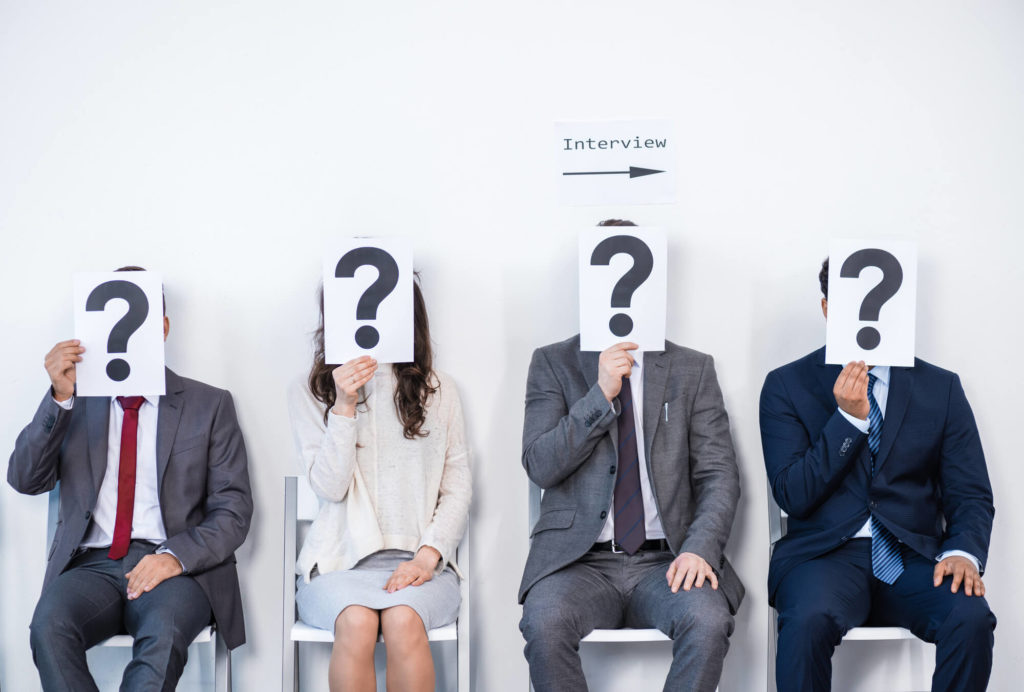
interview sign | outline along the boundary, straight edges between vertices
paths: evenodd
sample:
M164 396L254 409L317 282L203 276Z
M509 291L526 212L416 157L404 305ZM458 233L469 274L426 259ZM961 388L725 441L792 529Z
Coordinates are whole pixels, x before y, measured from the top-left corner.
M554 123L554 142L557 182L561 204L570 206L599 205L669 204L676 202L676 147L672 121L668 119L640 119L601 121L566 121Z
M653 227L599 227L583 229L579 237L579 292L581 351L601 351L621 341L638 343L641 351L663 351L665 342L667 282L667 241L664 229Z
M864 361L870 365L913 366L915 349L917 262L917 248L913 242L900 240L854 240L844 239L831 242L829 255L828 304L826 335L826 362L830 364L845 364L852 361Z
M413 307L413 257L411 245L404 240L396 238L349 238L337 244L334 250L325 255L323 267L325 356L327 364L341 364L359 356L368 355L383 363L403 363L413 361L414 318Z
M75 336L85 349L81 362L76 365L76 394L80 396L157 396L165 394L166 385L161 276L149 271L81 273L73 276L73 311Z

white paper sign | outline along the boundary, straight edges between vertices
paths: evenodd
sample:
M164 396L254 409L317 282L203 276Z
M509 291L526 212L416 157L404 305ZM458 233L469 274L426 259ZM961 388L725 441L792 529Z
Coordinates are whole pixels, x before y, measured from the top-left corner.
M629 227L599 227L582 230L580 237L579 271L580 287L579 291L581 351L601 351L617 343L629 341L639 344L641 351L663 351L665 342L667 279L667 244L665 231L659 228Z
M916 292L917 274L917 248L913 242L896 240L845 240L835 240L830 244L826 341L826 364L841 364L862 360L871 365L913 366L915 350Z
M413 361L414 316L413 311L413 258L410 243L398 238L349 238L341 242L324 258L324 301L325 359L328 364L341 364L353 358L368 354L382 363L403 363Z
M668 119L642 119L607 121L572 121L556 122L554 129L555 161L561 204L566 205L606 205L667 204L676 202L676 156L672 121Z
M165 394L165 389L162 281L160 275L147 271L76 274L73 278L75 336L86 350L76 368L76 391L79 396L155 396Z

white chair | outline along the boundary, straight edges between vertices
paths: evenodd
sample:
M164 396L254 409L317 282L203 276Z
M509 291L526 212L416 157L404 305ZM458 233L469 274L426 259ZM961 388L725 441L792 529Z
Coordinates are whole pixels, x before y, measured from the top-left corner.
M899 627L881 627L864 626L851 629L843 638L842 642L867 641L890 641L917 640L916 636L907 629ZM787 530L788 516L776 502L769 483L767 494L770 538L769 560L777 542L784 536ZM775 690L775 663L777 650L778 628L777 623L778 613L773 607L769 607L768 628L768 690ZM929 681L924 688L931 686Z
M215 689L219 692L228 692L232 689L231 670L231 655L222 638L218 637L215 622L202 629L192 642L193 645L200 644L212 644L211 649L213 661ZM56 529L59 513L59 481L57 485L48 495L47 545L52 545ZM129 648L133 646L134 640L130 634L121 634L111 637L95 646L102 647L112 647Z
M298 619L295 602L297 546L301 529L303 535L317 512L315 497L305 477L285 476L283 583L284 598L282 654L282 690L299 691L298 647L300 642L315 642L334 643L334 632L313 627ZM457 692L470 692L470 661L469 646L470 640L469 587L470 569L469 530L468 526L457 551L456 558L464 577L460 582L461 598L460 610L456 623L428 631L428 640L434 642L457 642ZM299 503L300 488L307 501Z

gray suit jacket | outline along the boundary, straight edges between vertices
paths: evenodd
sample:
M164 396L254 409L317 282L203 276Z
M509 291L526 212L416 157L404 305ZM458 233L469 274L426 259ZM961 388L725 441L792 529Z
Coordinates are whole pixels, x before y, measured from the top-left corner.
M207 595L220 632L229 649L245 643L241 598L233 552L242 544L248 532L253 508L244 444L230 393L166 371L166 395L160 398L158 410L157 456L160 505L167 536L164 545L179 558ZM35 494L51 491L60 480L60 515L43 584L44 590L67 566L86 534L106 467L110 399L105 397L77 397L71 411L57 406L48 390L30 424L20 433L8 467L8 483L20 493Z
M616 415L597 384L599 352L580 352L578 336L535 350L528 375L522 461L530 479L544 489L540 516L533 530L531 546L519 593L520 603L538 580L578 560L597 540L612 502L618 441ZM731 610L736 613L745 590L723 552L730 533L740 492L738 472L726 413L711 356L667 342L665 352L644 352L643 428L647 468L667 541L674 554L689 552L703 557L715 570Z

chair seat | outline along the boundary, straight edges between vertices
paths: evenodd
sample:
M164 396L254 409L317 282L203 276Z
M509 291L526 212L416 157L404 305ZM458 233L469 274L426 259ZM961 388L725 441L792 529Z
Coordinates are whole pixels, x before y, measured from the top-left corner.
M596 629L582 639L583 642L639 642L662 641L670 641L669 637L657 629L644 629L623 628L619 629Z
M292 641L301 642L334 642L334 632L311 626L300 621L292 625L290 637ZM455 622L443 627L433 629L428 632L428 641L457 641L457 627ZM383 641L382 637L378 637L378 642Z
M134 639L130 634L123 634L121 635L116 635L100 643L99 646L106 647L133 647ZM207 643L213 640L213 625L208 625L195 637L192 643Z
M844 641L899 640L911 639L916 639L915 635L907 629L899 627L858 627L850 630L843 638Z

